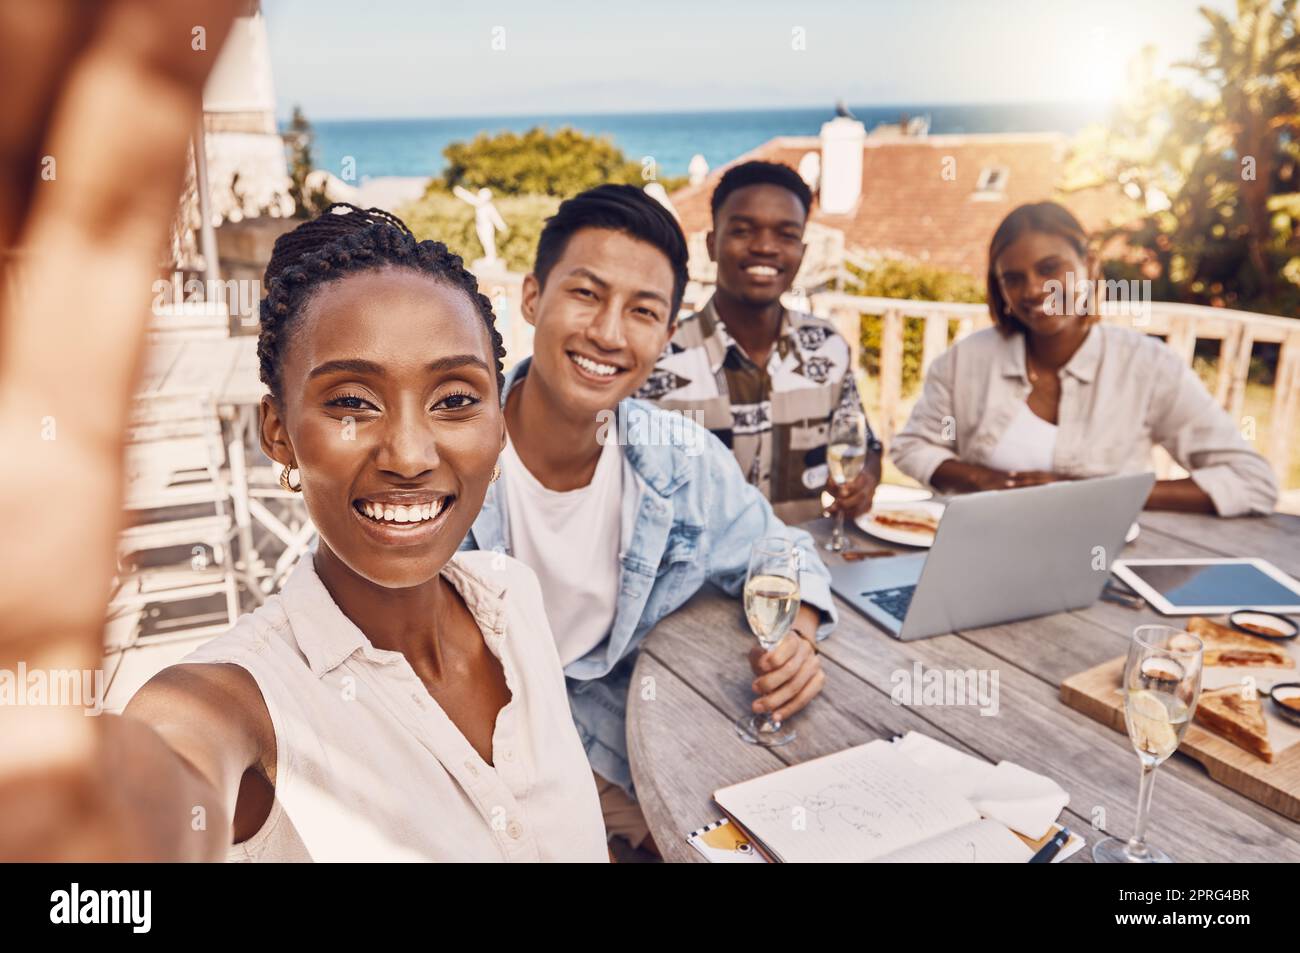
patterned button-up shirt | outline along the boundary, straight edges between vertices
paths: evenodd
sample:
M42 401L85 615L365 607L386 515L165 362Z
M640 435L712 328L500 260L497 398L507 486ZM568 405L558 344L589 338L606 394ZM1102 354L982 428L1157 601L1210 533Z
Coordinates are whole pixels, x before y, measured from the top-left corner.
M847 343L830 322L805 313L783 310L778 337L764 368L756 365L728 332L711 299L702 310L683 318L650 377L637 395L667 409L688 412L731 448L746 478L770 500L778 517L794 525L821 515L821 493L827 481L827 442L831 417L840 405L861 406Z

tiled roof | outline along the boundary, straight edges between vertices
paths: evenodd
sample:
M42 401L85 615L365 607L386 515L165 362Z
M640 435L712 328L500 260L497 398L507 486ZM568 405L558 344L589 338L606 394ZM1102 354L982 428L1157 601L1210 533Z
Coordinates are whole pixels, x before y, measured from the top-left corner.
M939 135L912 138L867 136L863 152L862 192L855 208L850 214L828 215L815 206L810 220L844 231L849 250L870 255L896 255L979 276L984 272L989 239L1004 216L1018 204L1055 198L1070 209L1090 232L1130 213L1132 204L1119 192L1095 189L1063 196L1057 192L1069 139L1058 132L1021 134ZM725 166L712 170L703 183L678 190L671 197L688 235L707 231L711 223L709 199ZM803 154L821 148L818 137L777 137L734 161L761 159L797 167ZM992 199L974 198L983 169L1006 168L1005 192Z

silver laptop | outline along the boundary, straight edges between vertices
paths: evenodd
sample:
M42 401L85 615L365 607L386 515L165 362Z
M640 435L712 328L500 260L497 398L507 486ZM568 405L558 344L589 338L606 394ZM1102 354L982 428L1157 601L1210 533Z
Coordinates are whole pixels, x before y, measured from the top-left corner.
M1110 563L1120 554L1128 530L1149 495L1155 475L1144 473L1056 483L1020 489L984 492L954 497L948 504L929 552L851 562L828 558L833 591L890 634L905 641L1086 607L1096 601L1109 576Z

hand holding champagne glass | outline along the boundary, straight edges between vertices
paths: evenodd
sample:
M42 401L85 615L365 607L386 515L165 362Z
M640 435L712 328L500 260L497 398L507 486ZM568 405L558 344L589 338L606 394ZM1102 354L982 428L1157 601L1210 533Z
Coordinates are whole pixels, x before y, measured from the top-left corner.
M800 606L799 569L799 554L790 540L780 537L768 537L756 541L752 546L744 592L744 609L749 626L765 651L769 651L777 645L791 628ZM793 729L784 729L770 712L763 715L744 715L736 723L737 730L746 741L767 746L779 746L794 740L796 734Z
M836 487L842 489L852 483L862 474L867 458L867 425L865 415L859 406L846 406L838 409L832 417L828 445L828 465L830 481ZM835 525L831 540L825 545L827 550L837 552L844 550L848 544L844 535L844 509L838 509L835 515Z
M1172 860L1164 851L1145 843L1145 835L1155 771L1178 747L1190 722L1200 694L1202 666L1202 643L1197 637L1179 629L1161 625L1142 625L1134 631L1124 672L1125 716L1128 733L1141 761L1141 775L1136 825L1133 837L1126 841L1112 836L1096 844L1092 852L1097 862L1168 863Z

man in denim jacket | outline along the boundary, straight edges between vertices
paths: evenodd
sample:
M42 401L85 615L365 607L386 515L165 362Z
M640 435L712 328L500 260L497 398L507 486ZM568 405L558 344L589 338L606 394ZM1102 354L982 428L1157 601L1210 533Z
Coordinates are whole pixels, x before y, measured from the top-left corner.
M522 313L535 329L533 356L511 369L503 396L509 441L501 462L503 478L492 485L463 547L501 551L523 560L537 572L568 682L570 705L598 783L610 836L622 835L635 847L648 835L639 811L629 799L632 789L625 739L625 717L630 677L639 644L660 619L683 604L707 581L736 597L742 593L752 543L765 536L788 537L799 551L801 607L790 634L771 651L752 650L756 710L783 720L801 709L820 691L825 678L814 646L836 623L827 574L809 534L782 524L758 489L746 482L729 448L692 420L629 397L644 383L672 334L686 283L687 248L679 227L667 211L634 187L606 185L565 201L541 234L534 271L524 279Z

